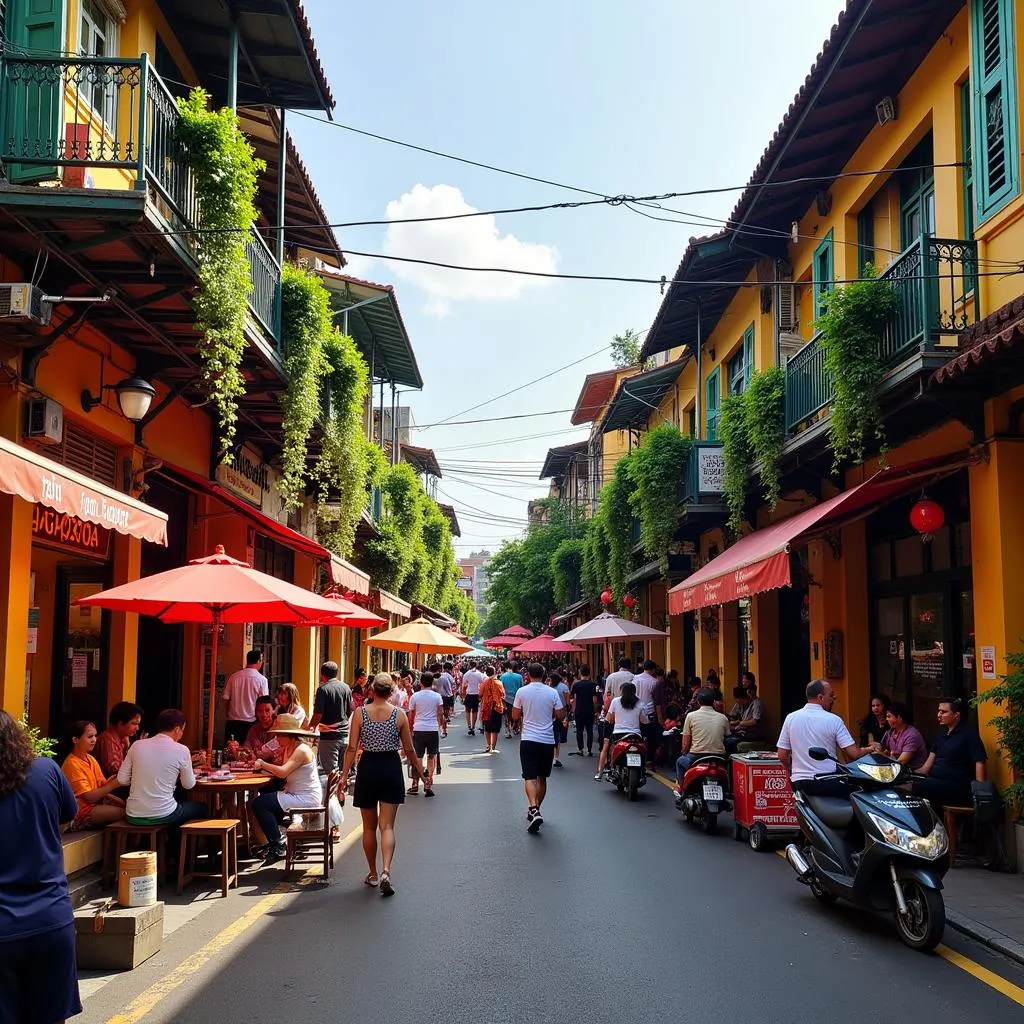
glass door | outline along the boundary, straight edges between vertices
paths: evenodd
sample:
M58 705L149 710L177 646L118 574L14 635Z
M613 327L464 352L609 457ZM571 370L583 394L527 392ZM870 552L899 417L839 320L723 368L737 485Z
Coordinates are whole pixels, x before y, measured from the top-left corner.
M949 666L950 656L947 639L950 635L945 619L946 611L946 595L942 592L927 592L909 595L909 620L911 642L910 655L910 671L914 721L917 727L927 734L935 722L938 704L948 693Z
M903 596L879 598L876 602L876 628L875 632L876 656L876 689L893 700L906 701L908 697L905 658L906 625Z

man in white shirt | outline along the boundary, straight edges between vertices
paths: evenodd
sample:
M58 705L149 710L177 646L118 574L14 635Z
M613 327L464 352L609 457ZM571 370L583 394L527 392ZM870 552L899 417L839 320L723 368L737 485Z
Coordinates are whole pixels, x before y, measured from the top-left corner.
M607 711L612 700L621 695L621 688L624 683L634 681L634 676L631 670L631 662L629 658L623 656L618 663L618 671L610 673L606 679L604 697L604 710Z
M206 803L195 801L178 801L174 795L177 785L188 791L196 786L190 751L181 741L187 718L181 710L167 709L157 717L154 736L133 743L118 772L118 782L130 788L126 806L127 822L136 825L166 825L174 827L187 821L210 816Z
M444 709L442 697L434 688L433 672L425 671L420 676L420 689L410 697L408 711L411 727L414 750L422 760L426 754L426 772L424 778L424 797L433 797L432 783L439 751L439 738L444 725ZM412 796L418 793L418 778L414 780L407 792Z
M819 678L806 686L806 706L786 716L777 744L779 760L789 771L793 787L814 795L831 796L846 796L849 790L836 780L817 780L814 776L834 771L839 749L851 760L861 756L862 752L856 744L842 719L830 711L836 698L831 684ZM811 759L808 752L813 747L823 747L829 752L831 760L819 762Z
M558 691L544 683L544 667L532 662L528 667L529 683L517 691L513 704L512 716L523 724L520 745L520 758L526 796L528 803L527 830L535 835L543 823L541 809L553 765L555 749L554 721L565 718L566 708Z
M466 712L468 735L475 735L475 731L479 709L479 688L485 677L479 669L478 663L474 661L467 672L463 676L461 692Z
M450 722L454 707L455 695L455 681L451 671L451 665L447 662L442 669L440 663L434 663L429 667L435 679L435 688L442 698L444 713L444 722L441 733L442 738L447 736L447 724Z
M225 743L232 737L240 743L244 742L250 728L256 721L255 705L258 697L269 694L268 679L262 674L263 656L262 651L255 649L248 652L246 659L246 668L233 673L228 679L221 698L227 702L225 729Z
M639 703L647 718L647 724L643 729L643 735L647 745L649 761L654 762L658 746L661 741L663 730L657 720L654 701L654 690L658 680L655 675L658 665L652 660L648 659L644 663L642 672L634 676L633 681Z

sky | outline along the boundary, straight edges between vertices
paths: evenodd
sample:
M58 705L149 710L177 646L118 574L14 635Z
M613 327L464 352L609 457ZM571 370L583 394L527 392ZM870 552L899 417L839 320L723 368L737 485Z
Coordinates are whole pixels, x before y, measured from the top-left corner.
M386 220L579 201L601 196L638 196L745 184L818 54L843 4L838 0L720 0L635 0L524 0L513 6L474 0L378 0L370 5L334 0L303 1L335 99L334 126L293 113L288 123L331 222ZM525 530L527 500L548 493L538 474L548 447L586 438L588 428L572 428L568 419L585 375L611 366L608 346L616 332L649 329L661 302L658 285L569 281L458 271L393 262L386 256L403 256L464 265L590 275L671 279L689 239L716 231L740 193L664 200L667 210L645 209L671 223L611 204L426 223L347 228L336 231L349 257L349 273L393 286L426 384L404 398L419 426L410 441L435 450L442 468L437 500L454 504L461 526L456 555L497 547ZM341 125L557 183L541 184L366 137Z

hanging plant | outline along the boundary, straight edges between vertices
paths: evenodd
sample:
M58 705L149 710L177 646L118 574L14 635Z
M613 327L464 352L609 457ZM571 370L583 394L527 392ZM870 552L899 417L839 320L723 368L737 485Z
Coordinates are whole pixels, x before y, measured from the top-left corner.
M331 312L328 292L320 279L305 269L286 262L282 269L281 317L284 363L287 385L280 398L284 415L282 425L284 437L281 475L278 486L288 510L298 507L302 499L308 474L307 455L308 441L317 418L322 412L322 382L328 368L324 352L324 343L331 333Z
M608 574L609 550L604 522L603 509L599 508L594 517L587 521L584 539L584 551L581 576L583 594L595 607L598 603L598 598L605 585Z
M630 496L630 505L639 522L641 540L646 557L652 559L665 557L678 525L678 500L679 490L693 446L692 439L685 436L672 424L664 423L649 431L638 448L631 453L629 460L629 476L634 488Z
M884 332L898 306L898 297L890 282L873 279L859 281L837 289L829 296L827 309L816 322L824 357L824 369L832 385L833 395L828 428L833 454L833 468L838 470L845 459L861 463L871 447L884 448L885 434L880 405L880 394L884 368L881 352ZM862 277L874 278L874 266L866 265Z
M578 600L581 590L581 582L587 542L581 537L564 539L552 554L550 564L553 583L554 602L558 610L562 610L574 601Z
M726 502L729 512L728 526L735 533L739 533L743 524L747 485L752 461L746 402L743 394L732 394L722 402L719 424L719 432L723 445L723 457L725 465L724 486Z
M603 510L603 523L608 549L608 582L619 600L625 592L625 580L631 568L632 542L631 543L633 513L630 501L630 494L633 487L629 472L631 454L619 459L615 466L613 477L601 491L599 497L599 505Z
M236 430L238 400L246 391L241 365L246 343L244 331L251 280L246 244L257 214L254 204L258 173L265 168L240 130L237 114L228 108L210 111L206 92L196 87L186 99L178 99L179 121L175 131L195 180L201 230L196 237L200 287L191 300L201 338L198 348L203 377L210 389L219 424L219 455L231 449Z
M1007 654L1006 660L1009 673L1002 676L999 683L991 687L974 699L975 707L989 701L1002 711L990 720L999 735L999 745L1012 769L1014 781L1003 793L1004 800L1016 810L1016 821L1024 823L1024 713L1024 651L1015 651Z
M747 434L751 456L758 462L764 499L771 509L775 508L780 497L781 481L780 463L785 440L785 370L781 367L772 367L754 373L743 395Z

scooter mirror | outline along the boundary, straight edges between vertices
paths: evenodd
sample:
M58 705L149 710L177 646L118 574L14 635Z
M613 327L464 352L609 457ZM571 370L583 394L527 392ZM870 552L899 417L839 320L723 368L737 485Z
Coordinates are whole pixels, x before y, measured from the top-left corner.
M818 761L823 761L831 759L831 756L825 748L819 747L813 747L809 749L808 753L811 759Z

